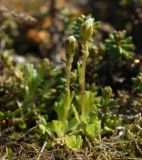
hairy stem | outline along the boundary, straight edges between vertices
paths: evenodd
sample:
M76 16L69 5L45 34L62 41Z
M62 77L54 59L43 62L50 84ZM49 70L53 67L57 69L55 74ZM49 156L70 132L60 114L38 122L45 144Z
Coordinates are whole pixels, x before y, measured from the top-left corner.
M69 58L66 63L66 81L67 79L66 84L66 95L65 93L66 97L64 107L64 119L63 117L64 122L66 122L68 115L68 114L70 107L71 103L71 99L70 84L70 77L72 65L73 57L69 57Z
M85 113L85 106L84 102L85 96L85 84L86 82L85 77L86 69L87 59L89 52L88 51L88 47L87 42L84 44L82 44L82 63L80 77L80 90L81 88L80 95L80 99L81 113L82 117Z

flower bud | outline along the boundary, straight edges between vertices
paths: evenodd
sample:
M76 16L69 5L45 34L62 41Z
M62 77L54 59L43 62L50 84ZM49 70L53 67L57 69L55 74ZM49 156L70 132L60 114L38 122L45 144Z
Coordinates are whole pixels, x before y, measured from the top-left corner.
M65 49L66 53L70 55L71 53L72 55L77 47L77 41L74 36L69 36L65 42Z
M84 38L82 39L86 41L90 39L93 34L94 30L94 19L92 18L90 18L86 20L83 25L81 29L80 36L81 34L81 38Z

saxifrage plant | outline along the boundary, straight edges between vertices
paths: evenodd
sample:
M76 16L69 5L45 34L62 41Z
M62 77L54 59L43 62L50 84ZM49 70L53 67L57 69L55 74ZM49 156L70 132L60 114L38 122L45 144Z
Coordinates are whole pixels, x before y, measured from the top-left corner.
M92 91L86 89L86 82L85 77L87 61L89 54L91 48L93 44L93 34L97 31L98 27L98 22L93 21L95 19L90 16L87 17L83 15L78 19L74 25L73 35L69 36L65 42L66 60L66 77L65 88L64 93L60 95L59 100L55 104L55 111L57 115L57 119L53 119L51 122L47 122L43 116L39 116L39 121L37 121L38 124L43 133L48 135L53 138L58 137L61 143L65 143L69 148L75 149L79 149L82 145L83 141L83 137L86 137L90 139L96 139L100 138L102 131L107 128L109 129L114 128L120 124L120 121L116 117L111 114L108 116L109 113L111 113L109 107L111 106L112 92L111 88L105 88L102 93L102 97L96 97L96 93ZM77 52L81 51L81 55L77 65L78 67L79 86L80 90L71 90L71 80L72 64L76 48L78 48ZM103 113L103 118L99 116L99 112ZM108 113L103 112L103 108L104 106Z
M109 53L110 59L111 60L115 62L121 62L123 59L128 60L132 59L134 54L133 52L134 50L134 46L132 42L132 38L131 36L127 36L125 29L124 31L116 31L113 33L109 35L108 39L106 39L105 43L107 52Z

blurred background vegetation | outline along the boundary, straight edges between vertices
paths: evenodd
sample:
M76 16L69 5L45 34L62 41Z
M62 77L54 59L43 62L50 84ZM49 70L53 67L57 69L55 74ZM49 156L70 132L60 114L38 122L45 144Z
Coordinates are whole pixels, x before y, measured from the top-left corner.
M63 55L62 44L63 44L64 36L67 34L70 23L79 15L83 13L84 14L91 14L98 20L102 22L101 29L101 34L98 35L98 40L101 41L102 39L107 37L109 33L113 32L115 30L126 30L133 38L134 43L136 46L136 52L138 53L142 52L142 48L141 44L142 38L142 1L140 0L106 0L101 0L97 1L91 0L77 0L79 1L71 0L42 0L38 1L34 0L23 0L25 1L17 0L2 0L0 5L8 8L8 10L13 10L26 13L36 18L38 22L31 24L28 20L26 24L21 23L17 25L20 31L19 35L15 36L16 40L13 44L14 48L18 51L19 54L25 54L29 53L34 52L40 57L46 57L48 56L56 61L60 61L60 57L56 53Z

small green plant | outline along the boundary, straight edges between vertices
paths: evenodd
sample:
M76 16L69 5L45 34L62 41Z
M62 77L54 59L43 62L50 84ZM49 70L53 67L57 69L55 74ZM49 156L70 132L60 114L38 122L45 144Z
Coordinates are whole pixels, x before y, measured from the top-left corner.
M56 103L55 109L58 117L58 120L53 120L50 125L50 126L54 132L55 132L58 137L63 137L67 131L68 129L68 118L70 111L71 104L73 97L73 93L71 93L70 87L71 71L73 59L75 50L77 46L77 42L74 36L69 36L66 41L65 43L66 59L66 77L65 92L61 97L61 101Z
M67 119L68 113L70 109L71 103L71 99L70 84L71 72L72 64L74 56L74 53L77 46L77 41L74 36L69 36L71 37L68 37L65 43L66 57L67 61L66 59L66 87L65 85L66 89L66 100L64 106L64 121L68 120Z
M87 59L89 55L89 43L92 37L94 30L94 19L90 17L86 20L85 21L82 25L80 33L80 42L82 54L82 62L80 63L78 63L79 75L80 90L81 89L80 99L81 113L81 114L83 118L85 114L85 102L84 104L85 96L85 77L86 69Z
M119 118L116 117L112 111L113 111L116 106L115 105L112 97L113 97L112 89L109 87L105 87L102 91L102 97L97 96L96 92L91 91L86 89L86 80L85 76L87 63L87 60L89 56L90 50L93 44L93 35L96 31L96 23L93 18L89 16L87 17L81 16L75 24L78 24L74 31L73 35L68 37L65 43L66 59L66 76L64 93L59 96L59 100L55 104L55 111L57 115L57 119L54 119L48 122L43 116L39 116L37 123L43 134L48 134L52 138L58 137L61 143L65 143L69 148L75 149L79 149L82 145L83 141L83 137L86 137L90 139L97 139L101 137L101 133L110 132L121 123ZM71 90L71 80L72 64L75 52L78 45L78 52L81 51L81 55L77 65L78 71L79 89L75 91ZM103 115L99 116L99 111ZM80 28L77 27L80 26Z
M142 92L142 72L141 72L134 78L132 78L134 85L135 89L141 92Z
M79 134L78 136L72 135L66 135L65 138L65 142L68 148L70 148L76 150L81 148L83 141L81 136Z
M111 60L115 62L117 61L118 62L122 62L120 61L124 59L127 60L132 59L133 57L134 46L132 42L132 37L126 35L126 31L115 31L115 32L109 35L108 40L107 38L105 42L106 48L106 49L109 55Z
M53 137L56 136L62 139L62 142L65 136L65 143L69 148L78 149L82 146L82 135L86 136L90 138L99 137L101 132L101 122L98 117L97 113L97 109L95 103L95 93L90 91L86 91L86 86L85 75L86 71L87 59L89 55L89 51L92 45L93 41L93 35L96 30L95 26L96 24L91 16L86 17L81 15L80 28L76 28L75 32L79 34L76 36L78 34L74 34L68 37L65 43L66 59L66 76L65 89L64 94L61 94L59 101L55 103L55 110L57 114L57 120L54 119L50 122L45 123L45 119L40 117L40 119L38 123L40 128L42 129L43 133L47 133L48 135ZM78 67L80 91L71 91L71 74L72 64L74 56L75 50L77 47L77 42L80 46L77 48L81 50L82 55L78 63ZM67 135L70 133L72 135Z
M102 132L103 134L106 133L112 132L112 130L119 126L121 123L122 122L122 118L118 115L115 114L117 107L114 100L113 95L113 93L111 87L107 86L102 89L102 95L100 104L101 104L100 108L101 110L102 128L103 129Z

